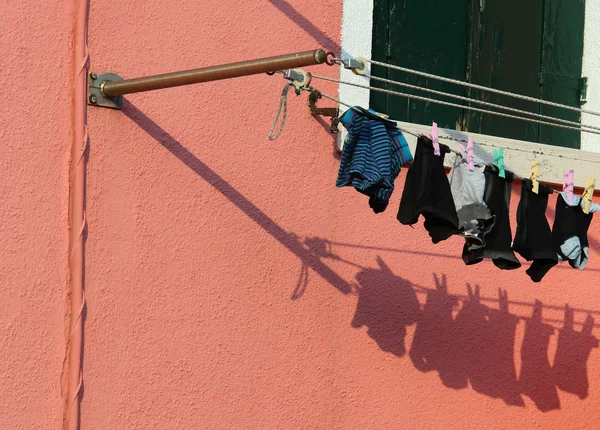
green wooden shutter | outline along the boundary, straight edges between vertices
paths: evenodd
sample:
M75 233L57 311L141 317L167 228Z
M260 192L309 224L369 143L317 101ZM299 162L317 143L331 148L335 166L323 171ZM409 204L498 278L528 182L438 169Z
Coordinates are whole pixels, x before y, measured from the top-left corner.
M457 79L573 106L579 108L585 7L585 0L404 0L375 0L373 50L374 59ZM440 126L511 138L577 148L580 144L580 132L514 120L372 92L371 106L395 119L417 123L428 124L435 120ZM374 75L492 102L574 121L580 121L580 114L574 112L473 90L380 67L373 67ZM426 93L378 83L374 81L372 85L413 94L431 97Z
M539 94L538 76L540 69L540 60L542 33L543 5L544 0L477 0L475 5L471 30L472 67L471 82L477 84L538 98ZM532 141L539 141L539 127L531 123L486 114L467 112L467 126L469 130L478 133ZM538 112L539 108L537 104L495 94L473 90L470 97L523 110Z
M540 95L542 99L581 108L580 100L582 85L581 75L584 37L585 0L546 0L544 15L541 70L540 75ZM580 148L580 132L548 126L540 126L540 142L564 147ZM577 112L542 105L541 112L546 115L554 116L573 121L580 122L582 116Z
M436 0L375 0L373 59L461 80L465 80L466 55L465 42L467 38L467 0L444 1ZM462 109L450 108L434 104L372 92L371 105L375 110L384 112L394 119L419 123L430 123L435 120L442 127L455 128L457 122L462 122ZM373 74L386 78L456 94L464 95L464 87L424 78L385 68L373 68ZM407 93L429 96L425 93L396 86L389 86L373 81L373 85Z

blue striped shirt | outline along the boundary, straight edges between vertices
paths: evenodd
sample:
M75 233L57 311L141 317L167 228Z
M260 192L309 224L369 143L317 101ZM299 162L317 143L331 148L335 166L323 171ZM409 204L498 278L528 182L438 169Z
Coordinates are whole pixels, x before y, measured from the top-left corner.
M352 186L358 191L380 201L384 210L394 189L394 182L399 173L402 166L412 161L413 157L409 150L407 141L398 128L390 121L382 121L370 118L349 108L339 120L348 132L344 145L340 167L336 183L336 187ZM377 115L373 110L369 109L372 114Z

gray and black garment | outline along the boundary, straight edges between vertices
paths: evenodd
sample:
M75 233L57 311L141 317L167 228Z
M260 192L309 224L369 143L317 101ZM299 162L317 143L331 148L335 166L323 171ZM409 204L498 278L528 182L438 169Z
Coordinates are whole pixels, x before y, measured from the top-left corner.
M505 270L511 270L519 268L521 264L515 255L512 249L512 236L510 224L509 214L511 187L514 178L514 174L506 169L505 174L505 178L500 178L498 167L494 165L487 165L484 171L485 179L485 183L484 202L490 210L495 216L495 226L485 237L485 246L470 251L466 243L463 249L463 260L467 265L476 264L486 259L491 259L498 268Z
M495 217L491 212L483 200L485 188L485 176L479 169L475 168L473 172L469 171L466 160L462 156L458 155L455 160L453 167L448 177L451 187L451 191L458 217L459 222L458 226L459 230L458 234L465 237L468 251L472 251L485 246L485 236L491 231L495 224Z

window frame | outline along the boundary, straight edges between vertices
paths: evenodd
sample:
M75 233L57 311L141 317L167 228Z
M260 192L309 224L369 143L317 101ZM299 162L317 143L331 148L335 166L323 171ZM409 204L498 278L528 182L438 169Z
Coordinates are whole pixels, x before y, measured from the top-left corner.
M532 161L537 159L540 164L540 181L557 185L563 183L564 172L575 168L575 187L584 187L589 177L599 178L600 153L577 149L567 148L493 136L470 133L449 129L439 129L441 142L456 150L460 142L445 137L466 141L466 136L472 136L476 144L476 159L489 163L493 161L493 149L504 147L505 167L520 176L528 176ZM343 0L343 9L341 35L341 54L343 58L352 57L360 57L371 58L372 50L374 0ZM339 100L352 105L369 106L370 90L339 84ZM368 78L354 75L351 71L341 68L340 80L370 85ZM419 134L430 131L431 125L397 122L400 128ZM591 125L600 125L600 117L591 121L592 116L583 114L582 121ZM407 134L406 137L413 152L416 145L416 138ZM341 149L345 133L340 133L338 137L337 148ZM445 164L450 168L455 158L450 156L445 158ZM592 25L588 25L588 11L586 8L586 33ZM586 47L584 46L584 73L586 65ZM588 133L582 133L581 147L585 148L583 135ZM598 140L598 135L589 135Z

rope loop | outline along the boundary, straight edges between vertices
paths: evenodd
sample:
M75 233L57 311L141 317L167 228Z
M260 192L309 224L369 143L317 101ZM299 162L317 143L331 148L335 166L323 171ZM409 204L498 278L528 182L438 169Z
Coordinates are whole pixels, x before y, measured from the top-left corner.
M296 87L292 82L288 82L284 87L281 95L278 110L275 119L271 128L268 136L269 140L273 141L277 139L282 132L285 125L286 118L287 114L287 98L290 87L294 86L295 95L300 96L300 88ZM279 120L281 114L281 122L278 131L274 134L275 129Z

